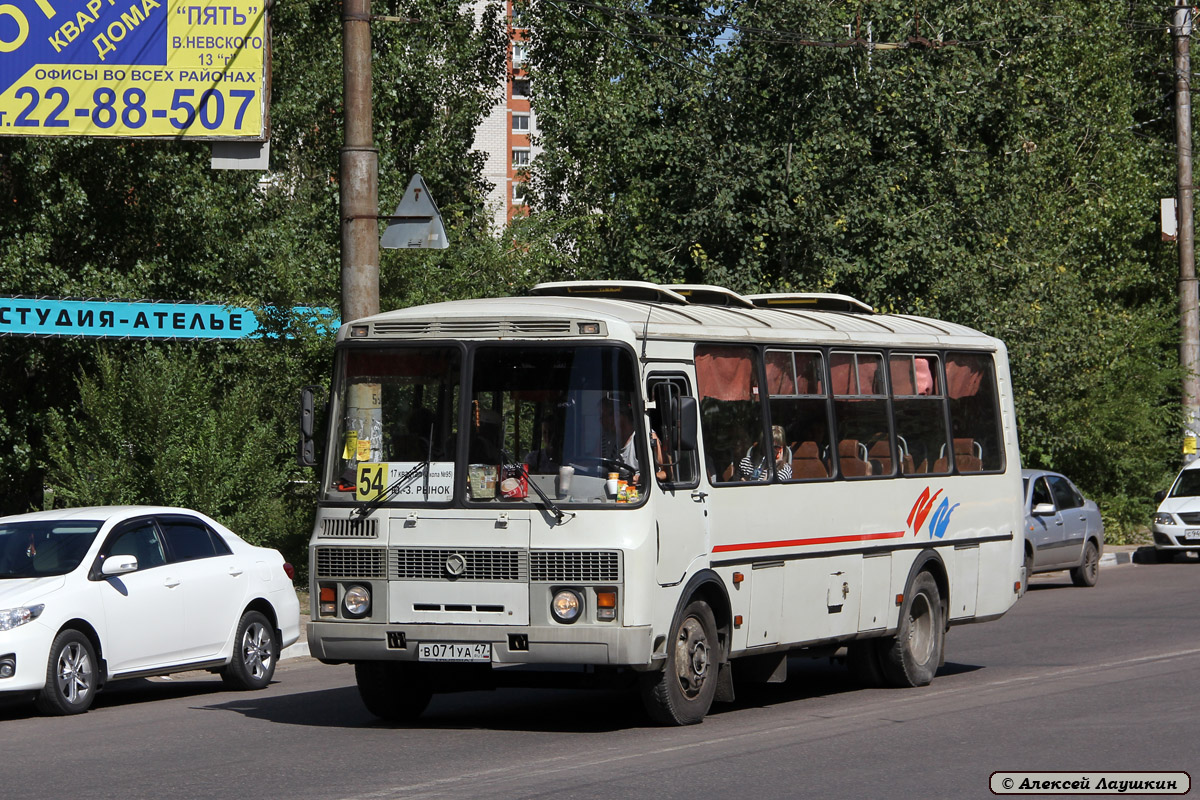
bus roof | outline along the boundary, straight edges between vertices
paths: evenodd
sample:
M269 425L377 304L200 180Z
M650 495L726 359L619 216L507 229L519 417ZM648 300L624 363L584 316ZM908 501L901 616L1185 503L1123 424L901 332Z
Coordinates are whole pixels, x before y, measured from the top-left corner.
M343 325L338 339L350 338L351 327L368 325L373 338L554 339L581 335L580 323L600 322L599 334L612 338L707 341L734 340L830 343L846 342L912 346L950 344L996 348L1000 341L965 326L917 316L874 313L870 306L849 296L832 294L740 295L720 287L696 285L661 286L638 281L573 281L538 284L529 296L473 299L430 304L382 313Z

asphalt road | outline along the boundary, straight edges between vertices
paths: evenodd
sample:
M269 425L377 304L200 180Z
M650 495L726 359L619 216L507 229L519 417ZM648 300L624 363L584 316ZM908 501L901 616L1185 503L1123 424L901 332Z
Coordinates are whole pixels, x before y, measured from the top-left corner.
M841 667L824 660L791 659L789 682L742 694L734 705L717 706L702 725L679 729L651 727L644 722L636 697L618 692L504 690L437 697L417 727L396 727L376 721L360 706L350 667L328 667L305 658L282 663L273 686L259 693L227 693L218 679L202 673L113 684L84 717L39 718L30 706L0 706L0 795L7 800L30 797L195 798L593 797L610 798L938 798L989 797L988 776L996 770L1183 770L1200 779L1200 605L1197 601L1200 562L1173 564L1105 567L1095 589L1074 588L1064 573L1035 577L1030 591L1002 621L951 629L945 666L930 687L905 690L859 690Z

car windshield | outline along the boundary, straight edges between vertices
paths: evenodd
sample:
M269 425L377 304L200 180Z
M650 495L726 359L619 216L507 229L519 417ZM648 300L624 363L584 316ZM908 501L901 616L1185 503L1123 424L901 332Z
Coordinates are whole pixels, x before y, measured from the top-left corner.
M77 567L85 556L102 524L98 521L56 520L0 523L0 579L25 578L64 575Z
M1181 472L1170 492L1170 497L1191 497L1200 496L1200 469L1189 469Z

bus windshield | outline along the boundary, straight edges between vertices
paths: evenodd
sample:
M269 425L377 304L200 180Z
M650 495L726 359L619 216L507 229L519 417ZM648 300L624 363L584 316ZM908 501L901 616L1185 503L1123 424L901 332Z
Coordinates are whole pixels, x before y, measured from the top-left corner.
M632 356L623 349L607 346L541 347L482 346L474 352L468 420L468 500L472 502L500 502L537 499L529 484L534 482L545 494L561 503L637 502L644 486L641 465L645 460L640 443L635 373Z
M461 348L450 346L408 346L348 349L343 352L335 406L338 410L324 493L326 499L401 503L538 504L637 503L646 486L636 375L631 353L614 346L537 346L523 345L482 345L474 349L465 365ZM469 372L470 396L461 397L465 373Z
M448 501L452 493L454 459L459 417L462 354L458 347L387 347L348 349L342 355L335 403L340 412L334 422L333 452L329 454L325 496L329 499L377 500L403 475L414 472L414 477L386 495L392 500Z

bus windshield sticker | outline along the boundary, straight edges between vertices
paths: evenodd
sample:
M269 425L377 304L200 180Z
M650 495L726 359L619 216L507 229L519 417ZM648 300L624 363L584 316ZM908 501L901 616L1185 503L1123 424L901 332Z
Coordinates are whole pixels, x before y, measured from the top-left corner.
M423 474L418 474L411 480L396 489L386 500L396 502L433 500L438 501L448 500L453 496L454 476L454 462L432 462L429 467L427 496ZM380 463L358 463L357 468L357 482L355 499L359 501L375 501L385 490L402 476L420 466L422 462L384 462Z

